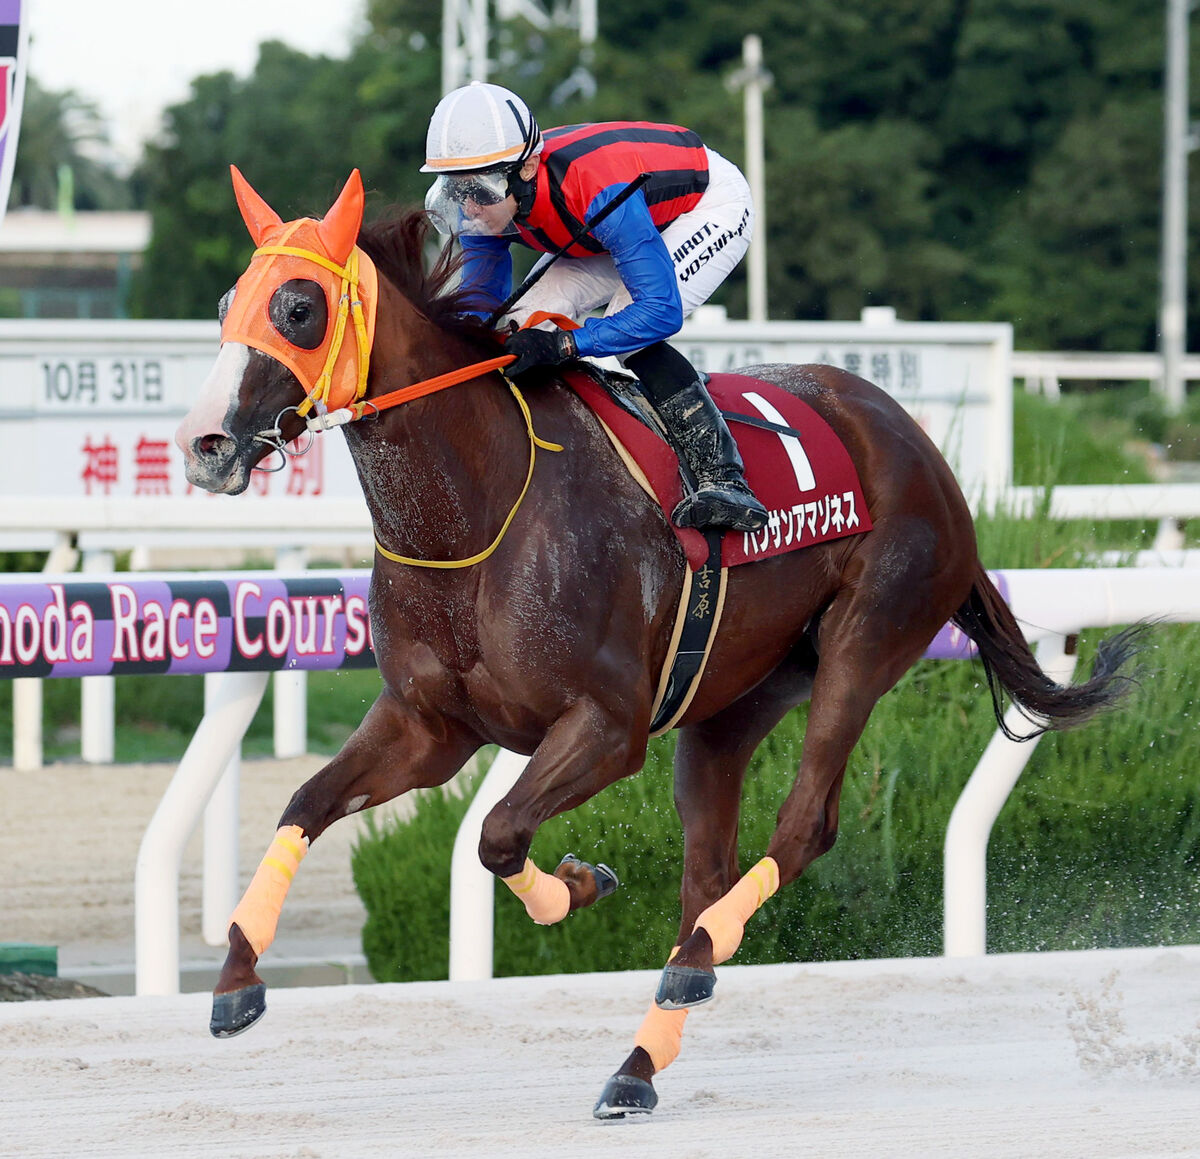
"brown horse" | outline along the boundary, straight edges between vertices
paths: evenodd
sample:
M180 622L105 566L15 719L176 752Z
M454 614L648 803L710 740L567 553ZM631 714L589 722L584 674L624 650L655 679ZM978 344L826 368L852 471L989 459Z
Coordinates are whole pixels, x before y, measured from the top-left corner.
M244 217L260 247L223 310L222 348L201 400L177 435L192 483L212 491L239 493L271 447L303 431L307 395L329 398L330 383L357 381L366 399L345 429L381 549L375 560L369 608L383 691L340 753L296 792L281 818L279 831L230 925L230 949L214 997L213 1034L235 1034L261 1017L266 1000L254 966L275 930L287 884L309 843L337 819L419 787L442 785L485 743L532 755L522 777L485 820L479 852L482 863L521 896L534 920L552 922L610 892L611 877L571 858L544 874L526 856L538 825L640 770L686 562L665 518L620 463L592 412L552 373L526 385L532 423L498 372L480 373L449 390L378 413L372 403L385 393L496 355L495 338L466 317L445 259L427 274L420 260L428 229L419 214L361 230L361 186L352 181L322 222L285 223L235 177ZM1136 647L1124 634L1104 643L1091 680L1063 688L1045 677L978 559L972 520L955 478L936 448L899 404L871 384L835 367L775 365L745 371L803 397L841 437L860 474L874 530L731 569L722 624L696 695L679 723L674 792L685 838L679 941L629 1055L609 1080L594 1111L600 1118L649 1111L657 1100L650 1079L677 1055L687 1007L711 997L715 966L734 954L748 916L834 844L846 762L877 700L915 663L940 627L950 619L975 640L990 678L1048 728L1067 728L1115 702L1125 683L1116 671ZM753 750L791 708L811 701L802 759L763 860L742 876L736 842L742 781ZM523 506L510 516L530 472L533 430L566 450L538 456ZM457 561L487 555L471 566L433 569L394 559ZM356 334L347 364L334 345Z

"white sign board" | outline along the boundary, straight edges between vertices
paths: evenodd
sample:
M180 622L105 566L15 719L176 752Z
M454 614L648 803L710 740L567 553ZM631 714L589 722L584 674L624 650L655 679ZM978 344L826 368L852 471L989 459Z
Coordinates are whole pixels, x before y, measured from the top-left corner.
M1012 328L1008 324L876 322L751 322L713 320L702 310L687 323L674 343L700 371L717 372L770 363L824 363L847 369L881 387L909 411L946 456L968 496L985 488L992 494L1011 480L1012 422L1011 376Z
M0 320L0 494L72 497L209 496L188 486L173 436L216 357L219 341L217 322ZM700 370L717 371L778 362L836 364L876 383L908 409L947 456L967 494L1001 489L1011 475L1011 327L1002 324L743 322L697 318L688 322L675 343ZM345 440L337 435L318 436L309 455L291 460L285 472L255 472L249 494L277 498L358 498L361 492Z
M192 404L217 355L220 331L216 322L4 321L0 328L0 495L135 497L158 496L212 498L186 483L182 457L173 441L175 429ZM255 471L248 494L275 498L320 496L357 499L361 493L345 440L337 435L317 437L309 454L289 461L286 471ZM278 465L277 455L265 465Z

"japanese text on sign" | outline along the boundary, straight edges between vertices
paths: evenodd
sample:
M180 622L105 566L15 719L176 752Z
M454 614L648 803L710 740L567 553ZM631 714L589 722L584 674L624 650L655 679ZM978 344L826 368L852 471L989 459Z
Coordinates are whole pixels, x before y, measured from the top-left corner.
M40 406L50 409L106 408L139 409L162 407L166 404L163 363L157 358L116 358L38 359L38 401Z

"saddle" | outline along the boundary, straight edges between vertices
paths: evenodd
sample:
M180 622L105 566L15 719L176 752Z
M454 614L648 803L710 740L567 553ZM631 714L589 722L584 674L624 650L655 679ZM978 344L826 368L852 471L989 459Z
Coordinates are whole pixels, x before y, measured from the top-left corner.
M738 566L841 537L864 533L872 527L858 475L847 450L827 422L811 406L775 385L747 375L729 373L706 376L707 387L729 425L744 461L747 481L769 512L769 523L757 532L719 531L721 567ZM690 484L662 424L636 379L581 362L560 369L563 380L592 409L627 468L668 517ZM710 561L710 534L672 526L693 571Z

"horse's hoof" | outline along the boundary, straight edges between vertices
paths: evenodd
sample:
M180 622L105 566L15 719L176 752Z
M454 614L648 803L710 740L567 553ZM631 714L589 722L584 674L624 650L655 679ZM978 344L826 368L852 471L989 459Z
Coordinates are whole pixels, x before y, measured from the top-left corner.
M615 892L620 883L615 871L603 863L598 863L592 867L597 886L597 900L604 898Z
M210 1031L213 1036L222 1039L235 1036L245 1031L261 1018L266 1011L265 984L259 983L230 992L214 995Z
M603 863L591 864L583 861L573 854L567 854L560 860L559 869L564 865L590 870L595 881L597 891L595 901L605 898L615 892L619 885L619 879L615 871Z
M649 1114L657 1104L657 1095L651 1083L631 1075L617 1073L609 1078L593 1111L594 1117L602 1120L619 1119L636 1114Z
M664 968L654 1001L658 1007L666 1010L685 1009L705 1003L712 999L716 980L715 973L697 968L667 964Z

